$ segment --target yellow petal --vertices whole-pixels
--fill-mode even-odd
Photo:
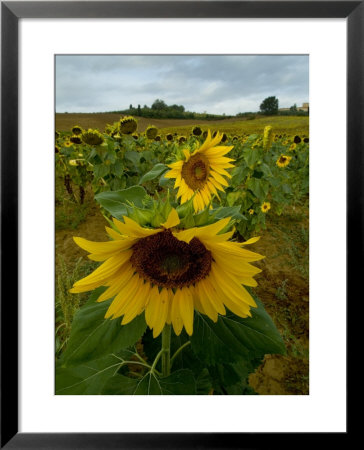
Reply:
[[[241,245],[248,245],[252,244],[256,242],[260,239],[260,235],[259,237],[253,237],[246,241],[241,243]]]
[[[153,338],[156,338],[162,331],[164,327],[167,320],[167,316],[169,311],[169,300],[170,302],[168,290],[164,287],[160,293],[160,304],[159,315],[157,319],[154,323],[153,334]]]
[[[176,209],[172,208],[171,212],[170,212],[166,222],[160,225],[163,226],[165,228],[171,228],[177,226],[180,222],[180,220],[177,212]]]
[[[183,322],[180,311],[180,302],[183,301],[183,296],[182,291],[181,289],[177,289],[172,302],[171,315],[171,319],[174,331],[177,336],[179,336],[182,330],[183,326]]]
[[[131,279],[122,289],[112,302],[105,315],[105,318],[112,316],[115,318],[119,317],[124,314],[124,307],[128,304],[130,300],[134,298],[135,294],[139,288],[141,283],[141,279],[138,275],[134,275]]]
[[[210,174],[217,182],[224,186],[228,186],[228,182],[220,175],[216,172],[215,171],[211,171]]]
[[[192,295],[188,287],[182,289],[183,296],[183,300],[179,302],[180,313],[184,326],[186,330],[187,334],[191,336],[193,333],[193,325],[194,311],[194,307]]]
[[[149,236],[159,232],[161,229],[150,229],[141,227],[138,223],[126,216],[123,217],[125,223],[123,223],[117,219],[113,218],[114,223],[121,233],[127,236],[141,238]]]
[[[117,295],[121,290],[130,280],[134,273],[134,271],[128,264],[121,272],[117,274],[118,278],[118,279],[113,282],[107,290],[103,292],[99,298],[98,297],[97,302],[101,302],[109,299],[115,295]]]

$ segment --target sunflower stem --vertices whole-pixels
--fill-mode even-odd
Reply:
[[[171,325],[166,323],[162,332],[162,376],[165,377],[170,375],[170,369],[171,365],[170,356],[171,331]]]

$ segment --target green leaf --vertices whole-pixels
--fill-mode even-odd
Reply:
[[[222,219],[227,217],[231,217],[233,219],[239,220],[244,219],[242,220],[247,220],[247,219],[244,215],[240,213],[240,205],[236,206],[228,207],[222,207],[216,210],[210,211],[212,212],[216,211],[215,216],[216,219]]]
[[[196,391],[197,395],[208,395],[212,388],[212,386],[211,380],[209,372],[207,368],[204,368],[198,376],[196,380]]]
[[[117,374],[108,380],[103,389],[102,394],[107,395],[187,395],[196,394],[196,384],[192,372],[187,369],[183,369],[174,372],[169,376],[164,378],[160,378],[150,372],[149,372],[141,379],[132,379],[122,375]]]
[[[117,191],[109,191],[100,193],[95,196],[95,200],[114,217],[122,221],[123,216],[127,214],[127,208],[124,206],[132,204],[142,209],[144,205],[143,201],[147,195],[143,187],[139,186],[133,186],[126,189]]]
[[[250,167],[253,167],[260,158],[260,152],[258,149],[254,149],[247,147],[249,148],[244,148],[243,153],[246,164]]]
[[[285,346],[282,338],[270,317],[266,312],[260,300],[255,297],[258,307],[251,309],[252,314],[251,318],[241,318],[228,311],[226,316],[220,316],[216,324],[206,316],[195,311],[194,328],[194,332],[191,338],[192,349],[201,360],[210,365],[225,362],[234,362],[243,359],[249,359],[262,357],[266,354],[285,354]]]
[[[56,372],[56,395],[95,395],[100,394],[107,380],[112,377],[117,371],[121,363],[120,359],[113,355],[108,356],[95,361],[88,361],[87,364],[83,364],[75,367],[66,368],[62,367],[57,367]]]
[[[138,184],[142,184],[148,181],[150,181],[156,178],[164,173],[169,168],[165,165],[160,163],[158,163],[148,172],[142,176]]]
[[[136,343],[138,339],[142,336],[146,328],[146,324],[144,319],[144,315],[137,316],[133,321],[126,325],[121,325],[121,319],[105,319],[104,316],[112,300],[98,303],[95,301],[101,294],[105,288],[98,288],[92,294],[89,300],[76,314],[73,320],[71,334],[65,351],[62,356],[62,365],[66,367],[78,365],[93,360],[118,352]]]
[[[104,164],[97,164],[99,165],[95,165],[94,168],[93,173],[94,171],[94,177],[97,179],[101,178],[105,176],[109,173],[111,167]]]
[[[244,180],[251,170],[248,166],[246,166],[240,165],[242,166],[235,167],[232,172],[232,175],[231,184],[234,188],[235,187],[243,183]]]
[[[132,151],[128,151],[126,152],[125,153],[125,159],[132,163],[135,167],[136,171],[138,166],[140,162],[141,154],[138,152]]]
[[[253,178],[252,178],[248,181],[247,186],[254,194],[260,201],[264,201],[268,193],[269,187],[269,185],[267,181],[261,179]]]
[[[123,165],[121,160],[119,159],[117,159],[112,167],[113,172],[117,177],[121,177],[123,175],[124,171]]]

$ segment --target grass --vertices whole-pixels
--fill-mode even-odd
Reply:
[[[75,281],[86,276],[94,270],[98,264],[90,261],[85,261],[82,257],[77,260],[73,266],[66,263],[62,255],[58,255],[57,259],[56,276],[56,292],[55,305],[56,313],[55,322],[56,326],[55,337],[55,347],[56,357],[59,357],[66,345],[69,338],[72,323],[74,315],[82,304],[87,300],[88,295],[84,294],[72,294],[69,292]]]
[[[76,197],[71,197],[67,192],[64,186],[62,179],[57,179],[56,184],[56,190],[55,201],[56,205],[55,214],[55,226],[56,230],[71,229],[76,229],[80,223],[86,220],[88,214],[91,206],[89,201],[85,201],[82,205],[78,202]]]

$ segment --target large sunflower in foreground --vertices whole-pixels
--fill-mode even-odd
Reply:
[[[73,239],[82,248],[90,253],[89,258],[96,261],[105,261],[93,273],[75,283],[70,292],[78,293],[92,290],[100,286],[108,287],[97,300],[103,301],[114,298],[104,318],[117,318],[123,316],[121,324],[126,324],[145,311],[145,318],[155,337],[159,335],[166,324],[172,323],[175,332],[178,336],[184,327],[190,336],[193,332],[194,308],[216,322],[219,314],[226,315],[225,306],[235,314],[241,317],[251,316],[250,307],[256,306],[252,297],[242,285],[257,286],[253,276],[262,270],[248,264],[264,257],[247,250],[241,247],[256,242],[259,238],[253,238],[243,243],[229,241],[234,231],[220,233],[226,228],[231,219],[226,218],[210,225],[182,230],[176,228],[180,221],[176,210],[172,209],[166,222],[156,229],[142,227],[127,216],[123,222],[113,219],[116,230],[106,227],[106,231],[113,240],[105,242],[92,242],[79,237]]]
[[[196,212],[202,211],[210,202],[212,195],[218,196],[217,190],[223,191],[228,184],[224,176],[230,178],[232,177],[225,169],[234,167],[231,163],[233,159],[223,156],[233,149],[233,146],[218,146],[223,136],[218,132],[213,139],[209,130],[205,141],[202,145],[191,153],[189,149],[183,150],[185,159],[177,161],[169,165],[172,170],[165,174],[165,178],[176,178],[174,187],[178,189],[177,198],[181,197],[181,203],[185,203],[193,197],[193,205]]]

